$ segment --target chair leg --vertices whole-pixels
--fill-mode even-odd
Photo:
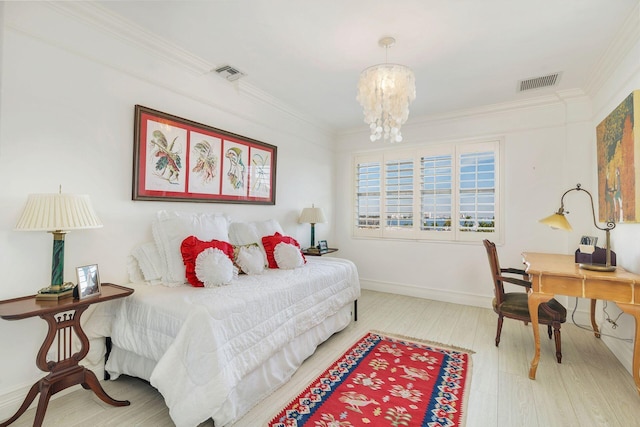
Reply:
[[[557,363],[561,363],[562,358],[561,347],[561,339],[560,328],[561,326],[559,322],[554,322],[553,325],[555,339],[556,353]]]
[[[501,332],[503,321],[503,316],[501,315],[499,315],[498,319],[497,328],[497,332],[495,342],[496,347],[500,346],[499,345],[500,340]]]
[[[547,330],[549,338],[550,340],[552,337],[552,327],[551,325],[547,325],[548,327],[548,332]]]

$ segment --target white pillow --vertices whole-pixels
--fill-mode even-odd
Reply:
[[[266,267],[267,263],[266,253],[262,242],[262,237],[272,235],[276,233],[285,234],[279,223],[274,219],[252,222],[232,222],[229,226],[229,242],[233,245],[246,245],[254,243],[258,244],[264,257],[264,264]]]
[[[163,277],[166,267],[158,251],[156,244],[152,242],[147,242],[138,246],[132,250],[131,255],[137,262],[143,277],[145,281],[152,281],[161,279]]]
[[[183,240],[192,235],[203,241],[210,241],[214,239],[228,242],[228,218],[222,213],[197,213],[179,212],[159,211],[152,225],[152,230],[159,254],[166,268],[161,279],[167,284],[185,282],[185,268],[180,249]]]
[[[234,267],[232,262],[224,252],[216,248],[207,248],[200,253],[196,258],[195,267],[195,273],[197,278],[203,283],[205,287],[214,287],[224,285],[228,285],[234,279]]]
[[[241,246],[236,258],[236,262],[243,272],[249,275],[261,274],[265,270],[264,257],[262,252],[258,246]]]
[[[299,248],[293,244],[283,243],[278,243],[274,249],[274,257],[279,269],[293,269],[300,267],[304,265],[304,260],[301,253]]]

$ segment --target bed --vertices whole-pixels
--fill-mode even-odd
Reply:
[[[180,270],[173,277],[168,272],[172,261],[165,250],[156,220],[154,224],[154,245],[148,245],[134,257],[138,268],[144,271],[127,285],[135,289],[134,294],[126,299],[98,305],[85,322],[85,328],[93,343],[108,336],[113,344],[105,368],[113,380],[124,374],[148,380],[163,396],[176,426],[195,426],[211,417],[218,427],[232,424],[261,400],[287,381],[304,360],[314,352],[318,345],[351,323],[354,302],[361,294],[356,266],[351,261],[332,257],[310,257],[301,265],[294,268],[266,268],[258,274],[238,274],[225,286],[196,287],[184,284]],[[236,247],[248,244],[264,233],[280,233],[281,229],[276,221],[258,223],[228,223],[227,237]],[[203,241],[212,237],[201,229],[186,227],[170,238],[172,249],[185,233],[202,236]],[[183,223],[194,224],[193,215],[162,212],[156,218],[179,218]],[[144,263],[155,257],[155,271]],[[96,358],[102,356],[102,350],[97,350]],[[194,222],[202,226],[202,217]]]

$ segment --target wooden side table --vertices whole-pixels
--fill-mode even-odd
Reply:
[[[35,295],[0,301],[0,317],[6,320],[18,320],[38,316],[45,320],[49,326],[48,333],[37,355],[36,364],[42,371],[50,373],[32,386],[19,409],[11,418],[0,424],[0,427],[8,426],[20,417],[33,401],[39,392],[40,396],[33,426],[41,426],[43,421],[50,397],[56,393],[76,384],[81,384],[83,388],[91,390],[104,402],[114,406],[127,406],[131,402],[124,400],[115,400],[105,392],[94,373],[78,364],[89,352],[89,341],[80,324],[80,316],[90,305],[127,296],[133,293],[133,289],[104,282],[101,291],[101,295],[81,300],[70,298],[52,301],[36,301]],[[57,339],[57,361],[47,361],[47,353]],[[77,335],[81,345],[80,350],[72,355],[72,347],[73,331]]]
[[[325,255],[336,252],[339,250],[336,248],[328,248],[327,250],[323,252],[313,251],[309,251],[309,249],[305,249],[301,252],[306,256],[320,256]]]

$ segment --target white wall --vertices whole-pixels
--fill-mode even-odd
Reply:
[[[640,89],[640,5],[629,17],[625,27],[629,32],[628,36],[612,48],[628,51],[622,60],[618,61],[606,68],[605,79],[593,98],[593,108],[594,112],[592,126],[594,128],[633,91]],[[618,224],[611,234],[612,247],[616,253],[618,264],[635,273],[640,274],[640,224],[634,223]],[[627,341],[634,338],[636,324],[633,317],[623,313],[616,321],[617,327],[605,321],[602,325],[603,339],[631,373],[631,368],[634,343]],[[620,309],[613,304],[608,304],[607,311],[611,319],[615,320],[620,314]],[[595,135],[593,141],[594,153],[591,166],[594,182],[597,182],[597,161],[595,153]],[[640,118],[640,112],[636,111],[635,132],[639,132],[640,126],[637,119]],[[638,154],[636,152],[636,166]]]
[[[287,233],[304,242],[309,241],[309,226],[296,223],[300,210],[313,203],[324,208],[329,218],[334,214],[332,137],[326,130],[271,100],[265,94],[252,94],[207,71],[213,67],[108,16],[96,15],[94,6],[80,2],[48,4],[25,2],[7,2],[4,7],[2,55],[0,153],[0,182],[4,183],[0,196],[0,269],[3,273],[0,299],[30,295],[50,283],[52,236],[43,232],[17,232],[13,230],[29,193],[56,193],[60,184],[64,192],[90,195],[105,228],[71,233],[66,237],[65,281],[75,281],[75,266],[98,263],[102,282],[127,283],[126,257],[134,246],[151,239],[150,221],[157,210],[222,211],[239,220],[278,219]],[[183,203],[131,201],[134,104],[139,104],[269,143],[278,146],[276,206],[205,203]],[[35,367],[35,357],[46,332],[46,323],[37,318],[18,321],[0,321],[0,341],[4,343],[0,356],[0,419],[16,408],[26,393],[23,387],[29,386],[44,374]],[[318,237],[333,240],[332,222],[318,227]]]
[[[567,96],[540,99],[540,104],[508,108],[498,111],[477,111],[467,114],[421,122],[417,120],[403,127],[404,144],[438,144],[452,141],[500,137],[504,142],[504,241],[500,242],[499,253],[502,266],[522,266],[521,251],[566,252],[574,245],[568,245],[570,235],[552,230],[538,223],[539,219],[547,216],[557,210],[562,192],[580,181],[586,188],[591,186],[591,174],[587,165],[590,152],[584,149],[578,150],[569,157],[570,140],[578,139],[586,144],[592,131],[587,98],[578,94],[564,94]],[[374,240],[353,238],[351,229],[353,192],[350,186],[354,151],[372,149],[364,126],[363,131],[342,136],[338,144],[338,183],[345,183],[338,191],[336,205],[341,217],[337,222],[340,249],[344,256],[355,260],[365,287],[418,296],[423,296],[453,302],[490,307],[493,291],[485,250],[481,243],[447,243],[443,242]],[[584,221],[577,217],[573,224],[578,231]],[[582,169],[570,166],[582,163]]]

